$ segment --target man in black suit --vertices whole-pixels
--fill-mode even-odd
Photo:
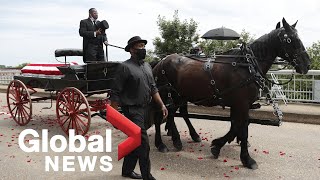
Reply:
[[[97,28],[97,24],[99,23],[98,18],[98,13],[96,9],[94,8],[90,8],[89,11],[89,18],[81,20],[80,23],[79,33],[82,38],[83,36],[83,60],[86,64],[86,62],[97,61],[105,61],[103,47],[103,42],[106,46],[107,44],[107,38],[105,32],[101,28]]]

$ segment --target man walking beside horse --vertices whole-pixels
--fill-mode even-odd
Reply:
[[[121,63],[117,73],[116,74],[115,82],[113,91],[111,94],[110,100],[112,101],[111,105],[116,109],[120,106],[125,116],[141,128],[141,145],[136,149],[124,158],[122,170],[122,176],[137,179],[154,180],[155,178],[151,174],[151,165],[149,155],[150,150],[149,141],[145,125],[147,118],[147,108],[152,99],[160,106],[164,118],[166,118],[168,114],[168,110],[162,101],[157,89],[150,64],[144,61],[146,54],[145,46],[148,42],[142,39],[138,36],[133,36],[128,42],[127,46],[125,47],[125,51],[130,52],[131,58],[125,62]],[[141,175],[134,172],[135,166],[139,158],[139,160]]]

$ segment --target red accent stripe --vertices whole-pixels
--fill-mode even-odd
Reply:
[[[38,70],[22,69],[21,72],[24,73],[36,74],[51,75],[64,75],[59,71],[50,71]]]
[[[64,64],[60,63],[62,64],[44,64],[32,63],[27,65],[28,66],[39,66],[52,67],[63,66],[67,64]],[[76,64],[72,63],[74,64],[70,64],[73,65],[78,65]],[[69,65],[68,63],[67,65]]]

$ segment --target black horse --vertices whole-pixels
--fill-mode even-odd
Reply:
[[[248,150],[248,123],[250,106],[258,99],[259,88],[263,88],[264,84],[263,79],[273,63],[276,57],[281,57],[289,62],[295,68],[297,73],[306,74],[310,66],[310,59],[295,29],[296,23],[290,26],[283,17],[283,27],[280,27],[280,21],[277,25],[276,29],[256,40],[241,52],[246,52],[244,55],[236,57],[230,56],[224,56],[216,57],[214,63],[204,64],[206,63],[174,54],[168,56],[162,60],[153,68],[153,72],[158,84],[167,87],[179,95],[181,103],[186,102],[191,102],[198,105],[209,106],[221,105],[230,107],[231,127],[228,133],[224,136],[212,141],[212,146],[211,151],[215,159],[218,158],[221,148],[228,142],[233,141],[236,136],[241,142],[241,149],[240,158],[244,166],[255,170],[258,166],[255,160],[250,157]],[[162,118],[160,114],[154,121],[161,121]],[[176,129],[172,129],[172,134],[178,133]]]
[[[159,93],[163,101],[166,105],[168,110],[168,116],[166,122],[165,128],[168,132],[166,133],[173,138],[172,139],[174,146],[177,150],[182,150],[182,143],[176,126],[174,121],[175,114],[179,108],[179,113],[181,114],[187,125],[189,130],[189,133],[194,142],[201,142],[201,139],[191,123],[188,116],[187,103],[186,101],[182,101],[178,92],[169,84],[162,85],[157,83],[158,89],[159,89]],[[162,140],[161,135],[161,131],[160,126],[164,121],[159,119],[155,120],[154,117],[161,117],[162,112],[155,110],[154,106],[157,107],[157,104],[151,103],[154,107],[151,108],[151,113],[149,117],[152,119],[149,123],[146,128],[150,128],[152,124],[155,124],[156,131],[155,138],[155,145],[160,152],[168,152],[169,150]],[[153,69],[160,61],[153,61],[149,63]],[[157,79],[157,77],[155,82],[159,82]]]

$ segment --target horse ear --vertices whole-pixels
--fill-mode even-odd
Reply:
[[[291,30],[290,25],[286,22],[285,18],[282,19],[283,27],[286,28],[284,29],[288,31]]]
[[[298,20],[291,26],[295,28],[298,21]]]
[[[280,28],[280,22],[278,22],[276,26],[276,29]]]

